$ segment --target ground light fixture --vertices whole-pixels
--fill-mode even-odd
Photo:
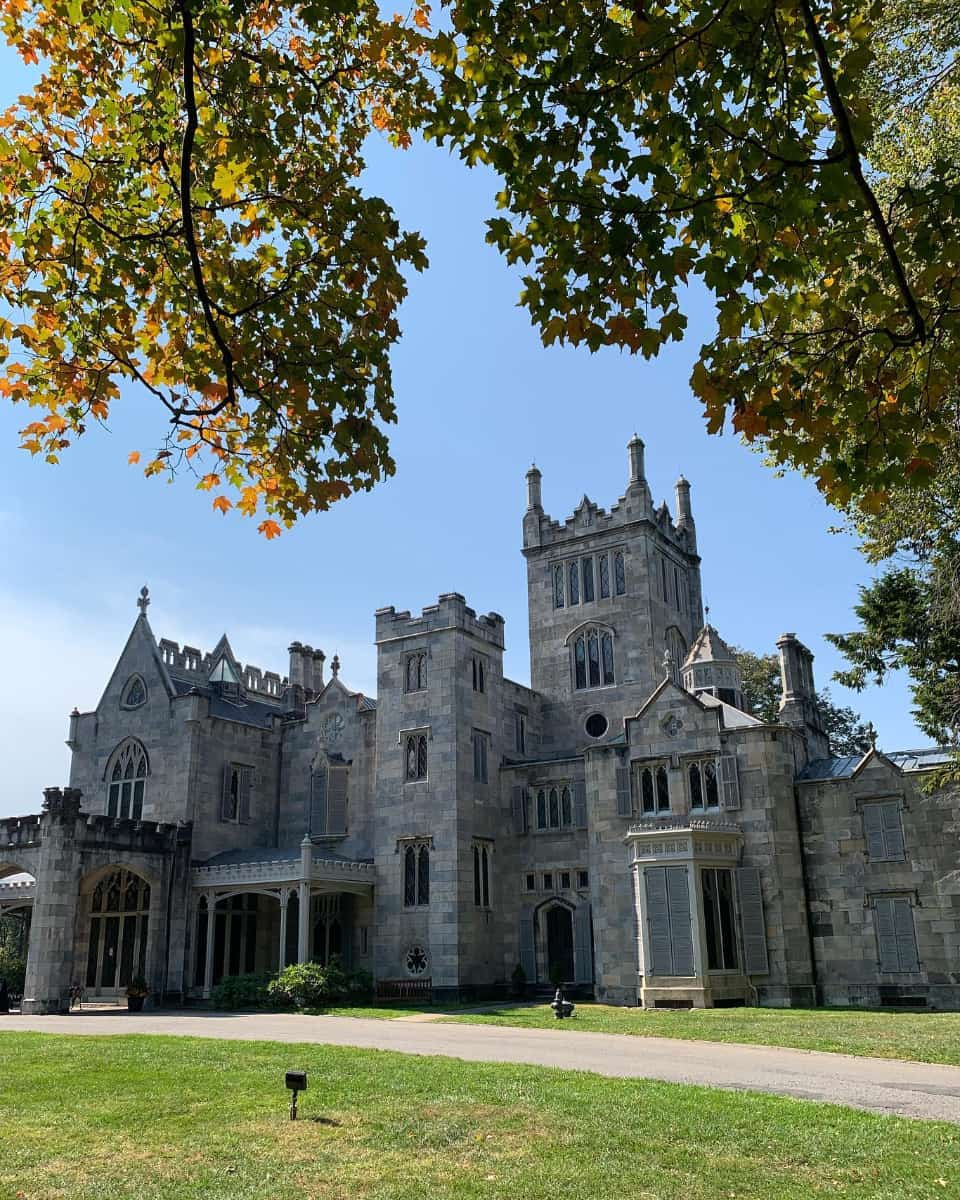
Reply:
[[[294,1122],[297,1118],[297,1105],[299,1092],[307,1090],[307,1071],[295,1070],[285,1072],[285,1086],[291,1092],[290,1115],[290,1120]]]

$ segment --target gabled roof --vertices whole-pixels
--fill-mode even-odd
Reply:
[[[712,625],[706,624],[698,634],[683,664],[684,668],[700,663],[715,662],[722,662],[736,664],[736,659],[733,653]]]
[[[919,750],[895,751],[887,754],[872,750],[861,754],[819,759],[809,762],[797,776],[800,782],[847,779],[857,775],[873,758],[886,762],[896,770],[906,773],[930,769],[948,763],[952,757],[948,748],[932,747]]]
[[[237,671],[226,654],[224,653],[217,660],[208,677],[208,683],[222,683],[239,685],[241,681]]]
[[[743,711],[719,699],[708,693],[700,693],[697,698],[709,707],[720,708],[724,728],[731,729],[762,725],[764,723],[754,716]]]

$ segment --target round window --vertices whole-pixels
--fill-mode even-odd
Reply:
[[[602,737],[607,732],[608,724],[606,717],[602,714],[598,713],[594,713],[588,717],[585,723],[585,729],[588,735],[594,738]]]

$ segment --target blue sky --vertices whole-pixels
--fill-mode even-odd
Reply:
[[[496,610],[506,617],[507,674],[528,682],[524,562],[520,553],[525,471],[534,457],[543,474],[544,508],[556,518],[568,516],[584,493],[606,508],[624,491],[627,475],[626,443],[635,429],[647,444],[647,474],[657,503],[665,497],[673,510],[673,483],[681,470],[690,481],[711,621],[728,641],[766,653],[782,631],[794,631],[815,651],[817,683],[823,685],[840,662],[821,634],[852,628],[851,609],[868,571],[852,540],[826,531],[835,518],[810,483],[796,476],[778,478],[730,434],[710,438],[686,381],[700,342],[711,335],[712,304],[692,296],[687,338],[652,364],[617,353],[543,347],[516,301],[520,280],[484,242],[484,219],[493,214],[494,179],[428,146],[401,153],[379,143],[371,148],[369,178],[395,208],[403,224],[426,235],[432,267],[412,280],[394,363],[399,422],[391,436],[398,474],[372,493],[353,497],[268,543],[249,520],[217,514],[187,478],[170,486],[126,465],[127,452],[158,442],[163,419],[152,402],[132,389],[111,416],[110,432],[93,432],[52,468],[17,450],[17,430],[30,419],[23,408],[0,406],[0,617],[6,685],[0,694],[0,757],[4,767],[0,815],[38,811],[41,788],[68,781],[67,713],[94,707],[136,615],[135,596],[147,582],[154,633],[209,650],[225,629],[241,661],[286,673],[288,643],[295,638],[340,655],[345,683],[374,693],[373,610],[388,604],[417,611],[443,591],[459,590],[478,611]],[[913,723],[905,680],[857,696],[831,684],[835,696],[872,719],[887,750],[926,744]],[[0,46],[0,105],[8,104],[29,82],[10,50]]]

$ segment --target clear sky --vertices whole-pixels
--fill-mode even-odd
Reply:
[[[850,629],[857,588],[870,574],[851,539],[827,532],[835,518],[811,484],[796,476],[778,478],[732,436],[709,437],[687,381],[700,341],[712,335],[713,305],[692,297],[688,338],[651,364],[611,351],[545,349],[516,301],[520,280],[484,242],[484,220],[493,214],[494,178],[427,146],[400,153],[380,143],[371,147],[369,180],[394,206],[403,224],[426,234],[432,266],[414,278],[401,316],[404,336],[393,357],[400,424],[391,433],[398,474],[373,492],[354,497],[267,543],[249,520],[215,513],[187,479],[169,486],[125,464],[128,451],[158,443],[163,419],[152,401],[132,389],[110,419],[110,432],[92,432],[53,468],[17,450],[17,430],[31,418],[23,407],[0,406],[0,627],[4,683],[0,696],[0,816],[39,811],[41,788],[67,783],[67,714],[94,708],[136,616],[136,593],[147,582],[152,599],[149,615],[155,633],[208,650],[225,630],[240,660],[286,674],[288,643],[295,638],[340,656],[347,686],[375,693],[374,609],[387,605],[418,610],[446,591],[459,591],[480,612],[495,610],[506,617],[507,675],[529,682],[524,561],[520,552],[525,472],[534,458],[542,471],[544,508],[555,518],[567,518],[584,493],[606,508],[624,492],[627,479],[626,443],[635,430],[646,441],[647,476],[655,498],[673,505],[673,483],[681,470],[690,481],[711,621],[728,641],[759,652],[772,652],[778,634],[792,630],[814,650],[817,684],[824,685],[840,662],[821,634]],[[850,703],[876,724],[882,749],[925,745],[912,720],[906,682],[855,695],[831,684],[835,700]],[[0,105],[8,104],[30,81],[9,49],[0,46]]]

